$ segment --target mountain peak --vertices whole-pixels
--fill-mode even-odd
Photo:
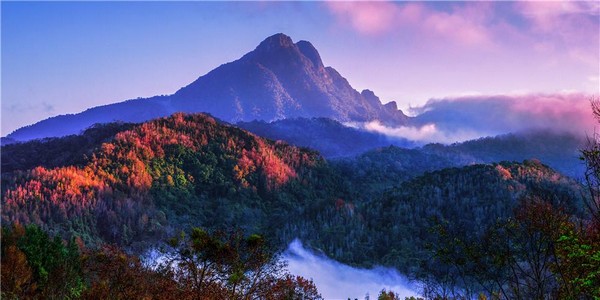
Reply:
[[[342,122],[364,122],[374,120],[393,125],[406,124],[408,118],[401,112],[383,106],[379,98],[371,91],[365,90],[362,94],[355,90],[344,77],[331,67],[325,67],[316,48],[309,41],[299,41],[295,44],[290,37],[282,33],[277,33],[263,40],[256,48],[239,59],[222,65],[177,91],[176,94],[122,102],[90,109],[76,115],[66,115],[54,117],[11,133],[8,137],[19,140],[74,134],[96,123],[103,123],[115,121],[138,122],[169,115],[175,112],[208,112],[228,122],[259,120],[269,121],[287,118],[302,117],[326,117]]]
[[[314,66],[318,67],[323,65],[321,58],[317,50],[311,43],[307,41],[302,40],[298,42],[297,41],[296,45],[302,54],[312,62]]]
[[[290,48],[295,46],[295,45],[290,37],[282,33],[277,33],[267,38],[257,46],[256,50],[270,51],[275,49],[284,48]]]

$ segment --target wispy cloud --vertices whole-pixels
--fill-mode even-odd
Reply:
[[[327,2],[327,6],[339,22],[352,28],[362,34],[369,35],[380,35],[400,30],[421,36],[425,34],[432,38],[450,40],[464,44],[482,44],[490,42],[489,35],[486,28],[483,24],[487,19],[481,17],[489,13],[489,5],[482,3],[473,3],[467,6],[455,6],[449,11],[437,11],[424,4],[413,2],[400,4],[388,1],[373,1],[371,2]]]
[[[348,25],[361,34],[375,36],[393,32],[424,37],[435,40],[444,40],[463,45],[483,45],[491,43],[490,32],[485,25],[490,19],[485,17],[491,15],[490,5],[483,3],[475,3],[465,6],[456,5],[445,11],[436,10],[425,4],[413,2],[401,3],[386,1],[374,1],[370,2],[328,2],[327,7],[342,25]]]
[[[445,49],[450,50],[455,46],[485,47],[491,49],[513,49],[516,47],[524,51],[535,50],[569,55],[571,58],[590,63],[597,63],[597,58],[600,6],[598,1],[525,1],[496,3],[490,2],[425,3],[414,2],[375,1],[371,2],[328,2],[327,7],[339,25],[351,28],[361,34],[370,36],[385,35],[401,36],[403,41],[413,43],[422,43],[439,46],[440,41],[446,42]]]
[[[481,132],[467,128],[458,129],[450,131],[446,130],[440,130],[435,123],[428,123],[420,125],[413,125],[393,127],[385,125],[378,121],[372,121],[361,124],[361,128],[367,131],[382,134],[388,137],[393,141],[395,139],[407,139],[418,144],[435,143],[450,143],[469,140],[478,138],[482,136]]]
[[[532,1],[520,1],[514,3],[514,8],[527,20],[529,25],[528,29],[536,39],[536,49],[544,51],[552,50],[559,51],[565,51],[572,58],[587,63],[598,64],[598,54],[597,49],[600,37],[599,34],[600,2],[596,1],[550,1],[546,2]]]
[[[15,103],[2,108],[8,112],[21,113],[35,111],[37,112],[50,113],[54,112],[55,108],[53,104],[43,101],[39,103],[31,103],[27,102]]]
[[[342,22],[346,22],[359,32],[365,34],[382,34],[392,29],[396,24],[398,16],[402,13],[401,8],[391,2],[381,1],[373,2],[327,2],[327,6]]]

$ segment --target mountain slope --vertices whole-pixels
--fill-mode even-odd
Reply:
[[[2,223],[34,223],[64,235],[79,234],[88,243],[96,243],[98,239],[127,245],[136,241],[149,241],[174,229],[192,225],[202,225],[210,228],[232,225],[263,232],[272,232],[274,222],[278,225],[292,213],[299,215],[293,207],[305,201],[308,194],[315,203],[330,191],[311,179],[319,174],[324,161],[314,152],[299,149],[285,144],[268,141],[240,129],[220,123],[210,116],[176,114],[171,117],[150,121],[119,132],[100,146],[82,163],[51,168],[39,166],[28,170],[19,170],[2,175]],[[274,209],[285,212],[280,218],[272,214],[267,218],[266,213]],[[307,189],[297,182],[311,183]],[[327,178],[321,182],[327,184]]]
[[[79,148],[67,153],[66,157],[31,168],[37,161],[21,163],[2,175],[2,226],[14,223],[41,225],[45,229],[65,237],[79,236],[89,245],[110,242],[140,250],[155,246],[158,239],[174,235],[180,229],[199,226],[209,230],[232,228],[261,233],[273,239],[280,248],[296,238],[334,258],[355,265],[390,265],[410,273],[434,269],[428,265],[428,244],[436,242],[429,233],[436,219],[447,221],[466,235],[480,233],[481,229],[500,218],[508,218],[521,197],[531,194],[549,195],[548,199],[575,213],[581,206],[581,188],[578,184],[536,161],[471,166],[433,170],[454,165],[442,156],[421,153],[418,149],[384,148],[361,157],[356,164],[328,163],[316,152],[265,139],[202,114],[192,115],[176,114],[170,117],[133,125],[100,126],[82,136],[7,146],[13,151],[26,146],[42,150],[44,144],[50,154],[69,146]],[[23,160],[30,160],[29,155],[22,155]]]
[[[580,154],[579,150],[584,146],[585,142],[583,138],[565,133],[556,133],[545,131],[512,134],[483,138],[450,145],[434,144],[429,144],[419,148],[407,149],[393,145],[370,150],[354,157],[342,158],[330,162],[348,176],[355,185],[365,192],[379,192],[400,182],[408,180],[424,173],[451,167],[457,167],[487,163],[497,163],[503,161],[513,161],[538,160],[564,175],[577,179],[581,179],[584,173],[585,166],[579,158]],[[289,139],[292,144],[295,139]]]
[[[322,250],[326,253],[333,253],[336,260],[366,266],[379,265],[395,267],[407,274],[416,274],[423,271],[432,275],[438,266],[430,264],[432,254],[428,247],[436,242],[432,229],[441,222],[448,222],[448,226],[462,235],[473,237],[479,235],[490,225],[513,216],[515,208],[525,196],[537,196],[575,216],[580,216],[583,208],[581,186],[575,181],[558,173],[537,161],[526,161],[522,163],[506,162],[444,169],[426,173],[398,184],[392,188],[366,199],[367,192],[360,186],[356,186],[357,194],[353,202],[348,199],[340,199],[330,206],[320,217],[313,234],[320,237],[300,236],[311,246]]]
[[[133,100],[92,108],[78,114],[57,116],[17,130],[6,137],[20,141],[40,138],[76,134],[94,124],[117,121],[132,122],[140,122],[178,112],[207,112],[225,121],[230,122],[260,120],[268,121],[292,117],[328,117],[342,122],[351,121],[362,122],[376,119],[388,124],[405,124],[408,118],[393,104],[382,105],[379,99],[370,91],[366,90],[360,93],[352,88],[345,78],[332,68],[324,66],[316,49],[307,41],[293,42],[290,37],[283,34],[276,34],[266,39],[255,49],[236,61],[225,64],[208,73],[172,95]]]

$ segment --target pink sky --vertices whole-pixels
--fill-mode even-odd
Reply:
[[[2,136],[22,126],[59,114],[76,113],[91,107],[133,98],[172,93],[219,65],[236,59],[253,49],[266,37],[281,31],[296,40],[309,40],[319,50],[325,64],[334,67],[358,90],[371,89],[385,102],[395,100],[405,112],[411,106],[424,105],[429,99],[478,95],[518,95],[574,92],[598,95],[600,72],[600,5],[598,1],[580,2],[399,2],[380,1],[374,2],[92,2],[35,3],[31,2],[2,2]]]

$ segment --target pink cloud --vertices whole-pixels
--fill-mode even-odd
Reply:
[[[327,6],[335,16],[345,23],[349,23],[354,29],[363,34],[371,35],[376,34],[380,34],[392,29],[396,21],[396,17],[398,13],[398,7],[394,4],[389,2],[380,1],[376,2],[327,2]]]
[[[523,52],[532,51],[558,56],[567,56],[572,60],[590,64],[598,62],[600,2],[594,1],[553,1],[549,2],[531,1],[520,1],[512,3],[476,2],[468,2],[440,5],[436,3],[406,2],[376,1],[372,2],[327,2],[326,6],[334,17],[338,25],[347,26],[363,35],[370,36],[396,35],[405,37],[416,36],[411,42],[432,46],[444,44],[446,49],[450,46],[463,46],[511,51],[517,46]],[[517,21],[522,18],[526,23]]]
[[[408,3],[400,3],[385,1],[377,1],[373,2],[327,2],[327,7],[342,25],[349,25],[360,34],[375,36],[397,31],[414,32],[432,39],[441,39],[451,41],[458,44],[479,45],[490,42],[489,33],[483,24],[486,20],[485,16],[490,14],[490,5],[485,3],[472,3],[462,6],[454,6],[450,12],[436,11],[421,3],[412,2]]]
[[[427,32],[434,33],[441,36],[448,37],[460,43],[470,45],[489,43],[489,31],[475,20],[470,18],[472,8],[466,9],[468,10],[457,9],[452,13],[441,12],[428,14],[423,21],[423,27]]]
[[[591,16],[599,16],[600,12],[600,2],[590,1],[550,1],[546,2],[536,1],[524,1],[515,3],[517,9],[520,13],[533,21],[538,30],[545,31],[555,31],[560,25],[565,23],[565,19],[569,22],[571,17],[576,16],[581,20],[581,17],[586,15]]]
[[[359,128],[397,138],[404,138],[414,141],[425,143],[437,142],[442,143],[450,143],[466,141],[486,136],[494,136],[502,134],[546,130],[558,133],[569,133],[579,136],[592,135],[598,125],[597,121],[593,116],[589,100],[592,96],[579,93],[558,93],[554,94],[491,95],[484,95],[437,99],[433,99],[421,107],[411,108],[416,115],[408,125],[404,126],[390,127],[378,121],[374,121],[353,125]]]
[[[530,22],[530,31],[535,41],[537,50],[542,51],[552,51],[565,53],[574,60],[595,65],[599,64],[598,53],[598,45],[600,42],[600,2],[594,1],[564,1],[542,2],[526,2],[515,2],[515,9]]]
[[[589,100],[592,96],[579,93],[562,93],[556,94],[497,95],[493,96],[473,96],[432,100],[414,111],[419,114],[416,119],[418,124],[435,124],[440,131],[475,130],[484,135],[492,135],[511,132],[545,129],[582,135],[592,133],[597,123],[592,114]]]

